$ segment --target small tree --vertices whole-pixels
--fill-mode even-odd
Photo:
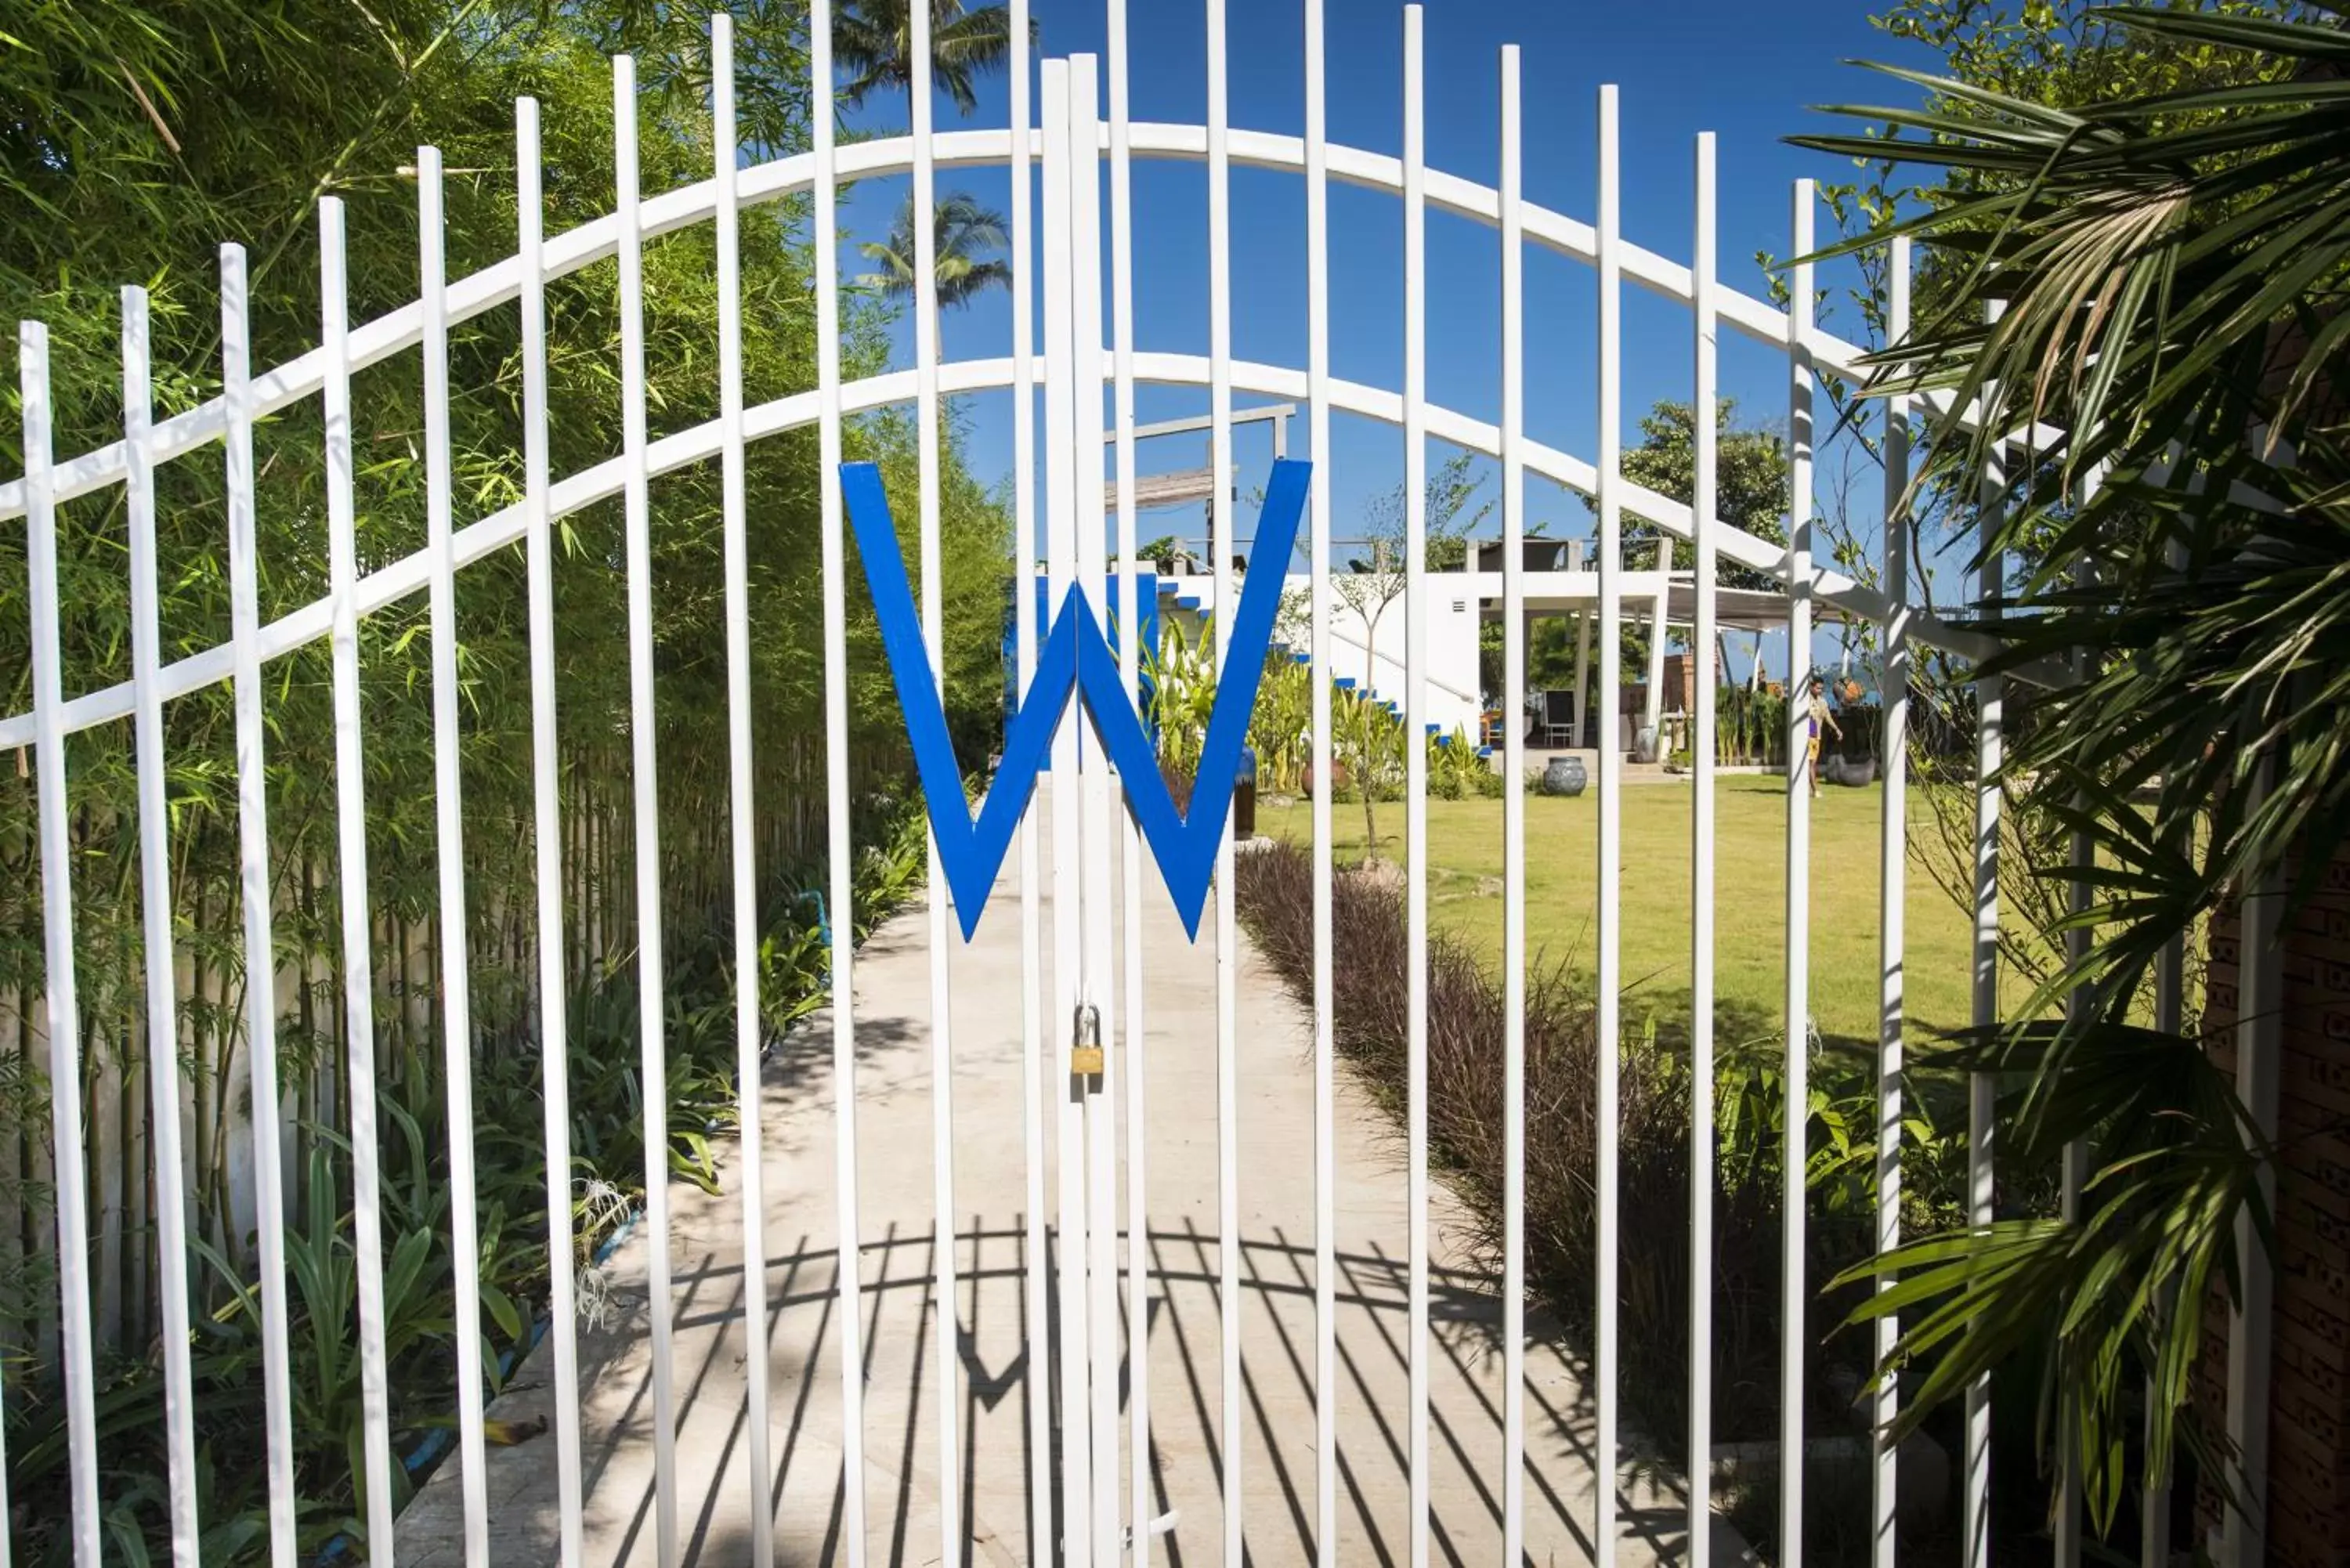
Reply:
[[[1375,806],[1381,794],[1398,787],[1403,771],[1402,722],[1384,703],[1373,700],[1366,691],[1335,693],[1332,712],[1334,752],[1359,793],[1366,820],[1366,862],[1379,860]]]
[[[1349,571],[1333,576],[1335,592],[1365,626],[1366,677],[1362,689],[1365,707],[1378,707],[1367,700],[1378,676],[1379,622],[1409,585],[1407,488],[1400,483],[1368,507],[1363,540],[1367,554],[1349,562]],[[1489,499],[1471,508],[1484,480],[1473,472],[1473,454],[1461,452],[1447,460],[1425,483],[1425,561],[1430,569],[1458,568],[1466,560],[1467,536],[1492,509]],[[1348,769],[1362,788],[1371,851],[1376,856],[1375,789],[1352,761]],[[1353,719],[1334,716],[1334,741],[1347,735]],[[1368,746],[1369,731],[1357,736]],[[1392,715],[1379,714],[1393,727]]]

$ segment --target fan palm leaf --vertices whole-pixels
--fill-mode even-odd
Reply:
[[[2198,1038],[2146,1029],[2143,997],[2165,951],[2249,889],[2305,895],[2350,837],[2350,464],[2339,376],[2350,332],[2350,34],[2329,23],[2155,8],[2095,12],[2143,43],[2189,42],[2239,53],[2242,81],[2060,110],[1910,72],[1888,72],[1932,95],[1926,109],[1850,108],[1886,133],[1793,138],[1821,151],[1940,171],[1934,205],[1822,256],[1912,234],[1936,256],[1945,288],[1913,335],[1872,357],[1873,391],[1936,394],[1917,483],[1971,495],[1986,465],[2028,436],[2003,506],[1984,508],[1975,535],[1976,566],[2004,553],[2020,569],[1982,621],[2005,645],[1986,673],[2074,662],[2081,678],[2037,701],[2031,723],[2011,732],[2003,783],[2089,851],[2040,870],[2086,886],[2088,899],[2047,933],[2094,935],[2001,1025],[1963,1038],[1950,1062],[2012,1086],[2002,1107],[2002,1168],[2043,1167],[2069,1142],[2095,1151],[2076,1220],[2021,1220],[1909,1243],[1852,1272],[1889,1281],[1857,1314],[1902,1314],[1904,1332],[1880,1378],[1904,1366],[1905,1428],[2025,1349],[2043,1349],[2043,1452],[2066,1454],[2101,1524],[2114,1517],[2135,1432],[2134,1389],[2149,1390],[2144,1479],[2163,1484],[2176,1448],[2220,1458],[2218,1435],[2199,1425],[2189,1386],[2212,1293],[2237,1291],[2240,1220],[2268,1244],[2262,1178],[2277,1158]]]
[[[966,306],[987,289],[1010,286],[1011,266],[999,254],[1009,242],[1005,220],[965,192],[952,192],[938,200],[933,210],[933,275],[940,309]],[[901,207],[887,241],[865,243],[859,250],[879,267],[858,281],[892,298],[911,298],[916,291],[917,270],[913,202],[910,194]]]
[[[850,0],[836,13],[833,31],[835,60],[849,73],[838,94],[849,106],[861,106],[875,91],[909,91],[913,78],[911,0]],[[963,0],[930,0],[931,28],[931,77],[934,87],[947,92],[962,114],[968,116],[978,107],[974,82],[981,76],[1003,67],[1010,55],[1010,17],[1002,3],[967,7]]]

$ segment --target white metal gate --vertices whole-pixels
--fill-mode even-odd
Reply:
[[[1590,223],[1524,200],[1519,57],[1504,50],[1496,84],[1499,182],[1492,188],[1424,164],[1421,15],[1403,9],[1400,157],[1326,140],[1324,0],[1305,0],[1302,137],[1232,128],[1224,0],[1207,0],[1207,117],[1201,126],[1130,120],[1125,0],[1109,0],[1107,56],[1044,61],[1033,104],[1027,0],[1012,0],[1011,128],[936,132],[931,124],[930,6],[913,5],[910,136],[843,145],[819,113],[810,151],[743,165],[733,126],[733,26],[712,18],[712,177],[640,195],[629,61],[615,61],[616,202],[610,216],[544,235],[536,105],[517,106],[516,167],[525,220],[512,257],[464,278],[446,279],[441,254],[441,166],[418,153],[423,293],[416,304],[357,327],[346,322],[339,202],[320,202],[321,348],[256,375],[247,357],[244,253],[222,247],[222,395],[193,411],[151,423],[141,291],[124,290],[124,440],[54,462],[47,340],[38,324],[19,334],[26,462],[0,512],[28,525],[33,711],[0,720],[0,747],[32,747],[36,765],[47,958],[38,1033],[47,1039],[77,1563],[101,1560],[101,1445],[94,1394],[88,1179],[70,896],[69,734],[129,718],[136,727],[173,1551],[193,1563],[202,1499],[193,1440],[162,704],[223,680],[235,690],[245,950],[270,950],[274,892],[264,792],[264,685],[271,659],[332,639],[345,943],[363,953],[374,938],[365,889],[359,618],[422,588],[431,595],[442,901],[446,929],[463,933],[455,573],[519,542],[529,554],[546,1143],[551,1211],[570,1214],[551,528],[558,518],[616,495],[628,524],[635,831],[656,833],[650,487],[658,475],[715,457],[725,476],[744,1272],[765,1279],[743,459],[746,442],[811,424],[820,432],[831,907],[852,908],[843,421],[910,401],[920,452],[921,629],[940,658],[939,452],[941,400],[1013,388],[1018,537],[1044,524],[1051,604],[1074,587],[1096,617],[1136,625],[1135,389],[1139,382],[1206,388],[1219,493],[1230,493],[1238,392],[1304,404],[1306,449],[1329,462],[1334,412],[1401,429],[1409,507],[1406,734],[1421,735],[1426,698],[1426,448],[1432,439],[1500,462],[1506,651],[1503,711],[1523,711],[1526,473],[1592,494],[1598,505],[1598,670],[1611,696],[1618,680],[1627,507],[1696,545],[1696,645],[1711,647],[1718,562],[1777,575],[1787,586],[1793,648],[1808,648],[1815,602],[1885,626],[1889,655],[1884,824],[1881,1107],[1897,1128],[1902,1044],[1903,753],[1908,646],[1931,643],[1967,657],[1986,646],[1908,602],[1908,566],[1892,530],[1888,597],[1813,558],[1810,516],[1814,378],[1865,378],[1854,346],[1811,320],[1810,270],[1797,265],[1789,312],[1716,279],[1713,146],[1695,147],[1696,207],[1686,265],[1626,241],[1618,219],[1617,96],[1597,102],[1598,202]],[[1149,1108],[1142,900],[1159,897],[1120,781],[1073,711],[1053,735],[1048,836],[1035,811],[1015,854],[1023,995],[1030,1443],[1058,1468],[1028,1499],[1030,1558],[1107,1567],[1170,1524],[1149,1485]],[[741,212],[805,194],[820,278],[837,277],[841,182],[910,171],[916,212],[931,207],[941,166],[1009,164],[1014,337],[1008,356],[941,363],[932,231],[915,223],[911,369],[843,384],[838,298],[820,287],[816,386],[753,409],[743,400],[737,254]],[[1715,472],[1711,420],[1699,419],[1696,505],[1682,504],[1623,479],[1620,297],[1626,281],[1688,307],[1692,393],[1700,410],[1716,393],[1716,342],[1723,327],[1784,352],[1794,450],[1792,546],[1726,528],[1711,510]],[[1612,1562],[1619,1520],[1616,1127],[1623,756],[1612,726],[1601,726],[1598,810],[1596,1497],[1591,1551]],[[1427,751],[1406,745],[1410,1071],[1408,1407],[1393,1415],[1409,1470],[1408,1562],[1431,1561]],[[1222,1540],[1226,1568],[1243,1562],[1243,1210],[1236,1128],[1249,1115],[1229,829],[1215,852]],[[1503,1559],[1524,1560],[1524,739],[1513,722],[1503,744],[1506,1198]],[[430,481],[430,544],[417,555],[359,574],[352,543],[350,382],[357,369],[419,351]],[[324,407],[332,592],[297,612],[260,624],[252,535],[255,420],[318,396]],[[592,468],[548,472],[545,290],[548,281],[617,255],[621,306],[623,450]],[[652,441],[647,433],[641,251],[648,237],[709,222],[717,242],[720,414]],[[270,988],[253,986],[248,1028],[273,1559],[296,1563],[276,1016]],[[448,419],[448,337],[454,323],[518,302],[525,350],[523,499],[468,520],[456,517]],[[155,626],[154,469],[224,452],[234,635],[222,647],[165,663]],[[1335,378],[1331,367],[1328,191],[1333,181],[1398,198],[1406,348],[1402,386],[1386,389]],[[1209,195],[1205,353],[1143,350],[1133,300],[1132,165],[1139,157],[1204,161]],[[1263,363],[1234,353],[1229,185],[1233,163],[1296,176],[1305,215],[1306,363]],[[1587,462],[1528,432],[1523,256],[1529,244],[1590,265],[1597,276],[1598,449]],[[831,1054],[837,1113],[842,1557],[865,1561],[853,925],[832,924]],[[1498,226],[1499,423],[1429,401],[1428,213]],[[120,486],[130,549],[132,679],[93,688],[58,666],[56,506]],[[473,1204],[465,954],[445,964],[460,1441],[466,1559],[487,1560],[488,1498]],[[1315,791],[1313,1384],[1337,1383],[1331,802]],[[369,1417],[364,1463],[373,1556],[391,1561],[390,1453],[370,1062],[356,1056],[348,1086]],[[1695,691],[1694,1163],[1711,1160],[1713,882],[1713,684]],[[651,1531],[665,1566],[679,1553],[669,1217],[665,1179],[648,1181],[656,1508]],[[563,1560],[583,1562],[583,1459],[569,1235],[555,1238],[550,1349]],[[934,843],[930,893],[935,1213],[949,1236],[956,1213],[949,958],[959,940]],[[1804,1106],[1809,894],[1804,792],[1790,790],[1785,933],[1786,1096]],[[1333,665],[1330,484],[1317,472],[1306,508],[1316,775],[1329,778]],[[1337,1561],[1341,1494],[1337,1401],[1316,1400],[1309,1507],[1321,1565]],[[662,1082],[664,1014],[657,861],[640,854],[645,1081]],[[1970,1405],[1963,1494],[1967,1563],[1988,1562],[1988,1396]],[[1996,834],[1978,865],[1977,1019],[1996,1008]],[[1789,1449],[1801,1447],[1804,1294],[1800,1266],[1787,1269],[1783,1353]],[[1694,1344],[1708,1344],[1711,1203],[1691,1206]],[[1707,1467],[1690,1470],[1683,1562],[1708,1560]],[[1900,1212],[1898,1134],[1879,1144],[1877,1224],[1891,1241]],[[1896,1556],[1890,1455],[1874,1464],[1876,1560]],[[829,0],[813,0],[811,53],[816,102],[833,84]],[[1019,680],[1034,679],[1041,634],[1034,594],[1015,592]],[[1977,1095],[1971,1171],[1983,1214],[1991,1174],[1988,1092]],[[1692,1356],[1689,1452],[1710,1451],[1704,1355]],[[935,1444],[942,1473],[962,1459],[956,1397],[939,1399]],[[969,1540],[953,1487],[943,1489],[940,1560],[961,1560]],[[366,966],[343,1002],[354,1040],[375,1029]],[[1898,505],[1908,409],[1894,409],[1887,504]],[[1813,248],[1807,184],[1794,191],[1790,250]],[[1998,691],[1986,682],[1981,761],[1996,765]],[[747,1422],[749,1465],[773,1473],[769,1421]],[[747,1358],[748,1406],[775,1401],[766,1356]],[[953,1246],[937,1247],[938,1300],[962,1287]],[[1906,325],[1907,253],[1897,250],[1891,328]],[[754,1561],[774,1560],[770,1512],[755,1509]],[[1804,1513],[1801,1467],[1786,1467],[1784,1519]],[[667,1144],[660,1096],[646,1096],[648,1148]],[[1217,548],[1213,591],[1233,603],[1230,549]],[[1800,1217],[1802,1159],[1789,1159],[1788,1213]],[[951,1392],[963,1376],[942,1347],[936,1374]],[[1129,701],[1137,639],[1119,639]],[[1981,789],[1981,821],[1995,827],[1996,787]],[[1801,1220],[1786,1228],[1790,1262],[1801,1262]]]

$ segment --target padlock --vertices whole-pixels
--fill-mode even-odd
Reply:
[[[1106,1070],[1098,1010],[1091,1003],[1080,1003],[1076,1008],[1074,1024],[1070,1070],[1076,1075],[1099,1075]]]

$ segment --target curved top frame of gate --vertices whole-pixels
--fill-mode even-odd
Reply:
[[[550,282],[617,254],[621,219],[610,213],[545,240],[544,274]],[[328,361],[321,347],[254,378],[249,389],[255,421],[321,391]],[[452,327],[518,297],[523,265],[516,254],[448,285],[445,313]],[[714,177],[642,200],[638,212],[646,240],[714,219],[719,196]],[[188,454],[224,435],[226,405],[218,398],[150,427],[149,459],[159,464]],[[348,335],[353,372],[420,344],[424,313],[419,301],[376,317]],[[738,202],[744,209],[813,190],[816,156],[806,151],[742,169],[737,177]],[[1716,282],[1711,295],[1720,321],[1772,348],[1792,348],[1788,313]],[[1496,189],[1430,168],[1421,174],[1428,208],[1498,227],[1502,202]],[[1009,165],[1014,136],[1008,128],[933,132],[932,167],[949,169]],[[1595,266],[1598,243],[1592,226],[1527,201],[1520,204],[1528,243]],[[53,495],[59,503],[122,481],[128,470],[124,441],[112,442],[55,465]],[[1617,242],[1622,276],[1667,298],[1694,307],[1691,269],[1622,239]],[[625,461],[617,455],[551,483],[547,513],[557,519],[621,493]],[[1232,164],[1304,173],[1307,156],[1303,137],[1230,128],[1224,143]],[[1133,157],[1207,161],[1210,134],[1202,125],[1135,121],[1127,130]],[[1402,196],[1403,160],[1331,142],[1324,151],[1330,179]],[[356,586],[359,613],[375,611],[428,585],[432,553],[424,548],[365,576]],[[842,181],[910,172],[916,157],[911,135],[837,147],[833,168]],[[456,531],[452,546],[461,567],[525,536],[525,504],[517,501]],[[718,455],[724,439],[715,418],[649,442],[649,474],[657,475]],[[328,634],[332,599],[324,597],[260,628],[260,657],[272,659]],[[813,388],[744,410],[744,439],[749,441],[818,422],[819,393]],[[1814,564],[1810,574],[1814,596],[1864,618],[1884,621],[1894,607],[1885,594]],[[917,399],[917,370],[908,368],[841,384],[841,412],[848,415]],[[158,673],[165,701],[229,679],[233,653],[225,643],[168,665]],[[1230,382],[1239,391],[1304,401],[1312,390],[1304,369],[1234,358]],[[1403,426],[1404,398],[1398,392],[1334,377],[1324,383],[1330,408]],[[1422,410],[1428,435],[1495,457],[1500,455],[1499,426],[1430,402]],[[937,369],[941,395],[1013,387],[1015,364],[1010,356],[941,362]],[[68,699],[59,716],[68,734],[132,713],[132,683],[125,681]],[[1209,387],[1208,356],[1137,350],[1131,358],[1137,382]],[[1531,438],[1523,442],[1525,468],[1588,495],[1597,489],[1594,464]],[[1692,536],[1691,507],[1618,476],[1621,503],[1684,540]],[[1722,556],[1785,578],[1790,552],[1724,523],[1713,531]],[[1911,609],[1911,638],[1970,659],[1989,655],[1991,640]],[[1868,379],[1860,348],[1815,327],[1804,337],[1814,364],[1859,383]],[[26,746],[36,739],[33,714],[0,718],[0,747]],[[21,477],[0,486],[0,522],[26,514],[26,485]],[[1046,380],[1043,355],[1031,357],[1031,385]],[[1949,394],[1928,394],[1920,400],[1947,412]],[[1042,131],[1030,130],[1031,159],[1041,157]]]

